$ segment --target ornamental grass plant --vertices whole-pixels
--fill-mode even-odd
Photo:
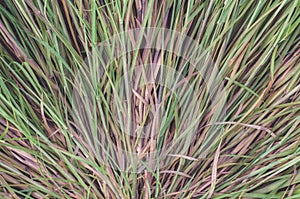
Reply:
[[[300,198],[300,0],[209,0],[74,0],[0,0],[0,198],[158,198]]]

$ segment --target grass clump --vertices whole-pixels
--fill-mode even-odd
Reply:
[[[106,1],[84,0],[73,1],[67,0],[2,0],[0,4],[0,161],[0,198],[300,198],[300,152],[299,148],[300,128],[300,65],[299,60],[300,48],[300,0],[249,1],[239,0],[226,1],[174,0],[159,1],[127,0]]]

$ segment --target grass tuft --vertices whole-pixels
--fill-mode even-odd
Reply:
[[[0,6],[0,198],[300,198],[300,58],[300,0],[257,1],[229,0],[204,1],[198,0],[148,0],[99,1],[93,0],[1,0]],[[163,34],[154,36],[155,45],[163,48],[143,48],[152,42],[147,35]],[[164,50],[166,46],[173,51]],[[195,66],[191,63],[195,57]],[[166,85],[158,84],[159,80]]]

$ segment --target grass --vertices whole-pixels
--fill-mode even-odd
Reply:
[[[65,0],[2,0],[0,7],[0,198],[300,198],[300,192],[300,83],[300,4],[299,0],[250,1],[238,0],[219,0],[211,1],[189,0],[185,1],[177,0],[121,0],[110,1],[82,0],[75,1]],[[173,30],[159,39],[155,45],[168,46],[172,51],[165,51],[154,48],[144,48],[148,27],[153,27]],[[205,51],[209,61],[197,62],[195,67],[184,58],[199,52],[198,45]],[[191,39],[196,46],[188,45],[184,49],[184,39],[176,37],[177,33]],[[141,84],[148,81],[149,76],[166,84],[162,86],[156,83]],[[146,64],[158,65],[154,70],[147,71]],[[157,156],[157,152],[168,152],[168,156]],[[148,127],[143,130],[136,130],[138,125]],[[99,51],[99,46],[105,47],[102,55]],[[115,58],[116,49],[122,54]],[[131,30],[144,34],[136,35]],[[130,46],[137,47],[129,52]],[[130,85],[133,78],[134,90]],[[126,42],[127,47],[119,49]]]

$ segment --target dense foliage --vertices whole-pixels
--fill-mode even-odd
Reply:
[[[300,65],[299,61],[300,47],[300,0],[213,0],[209,1],[195,0],[75,0],[1,0],[0,6],[0,198],[300,198]],[[213,121],[220,113],[205,96],[207,90],[199,75],[193,76],[191,67],[181,64],[184,60],[170,52],[163,53],[153,49],[137,49],[120,59],[116,59],[101,72],[101,80],[96,89],[102,101],[90,111],[103,126],[105,138],[130,151],[136,150],[137,145],[144,154],[163,149],[180,133],[184,125],[177,118],[184,110],[188,113],[194,111],[196,132],[185,155],[174,154],[171,162],[155,169],[147,168],[141,171],[129,172],[112,166],[123,164],[117,157],[114,162],[100,160],[97,150],[102,146],[98,134],[86,135],[74,118],[74,92],[76,75],[85,65],[88,55],[104,41],[121,32],[146,27],[164,28],[174,30],[192,39],[209,54],[227,95],[223,99],[226,105],[226,111],[222,121]],[[168,115],[167,119],[161,120],[160,125],[152,128],[159,136],[151,135],[141,143],[138,135],[131,136],[122,134],[122,127],[116,118],[129,118],[129,114],[121,110],[113,112],[111,108],[118,101],[114,94],[118,80],[129,70],[139,64],[160,63],[180,72],[201,97],[195,104],[189,104],[186,96],[179,101],[169,94],[169,88],[154,84],[141,87],[134,92],[131,103],[138,108],[133,111],[143,123],[155,118],[143,105],[162,103]],[[217,132],[204,156],[198,154],[211,126],[211,121],[218,122]],[[109,48],[108,52],[113,54],[114,48]],[[183,110],[177,107],[181,103]],[[98,77],[96,72],[92,77]]]

